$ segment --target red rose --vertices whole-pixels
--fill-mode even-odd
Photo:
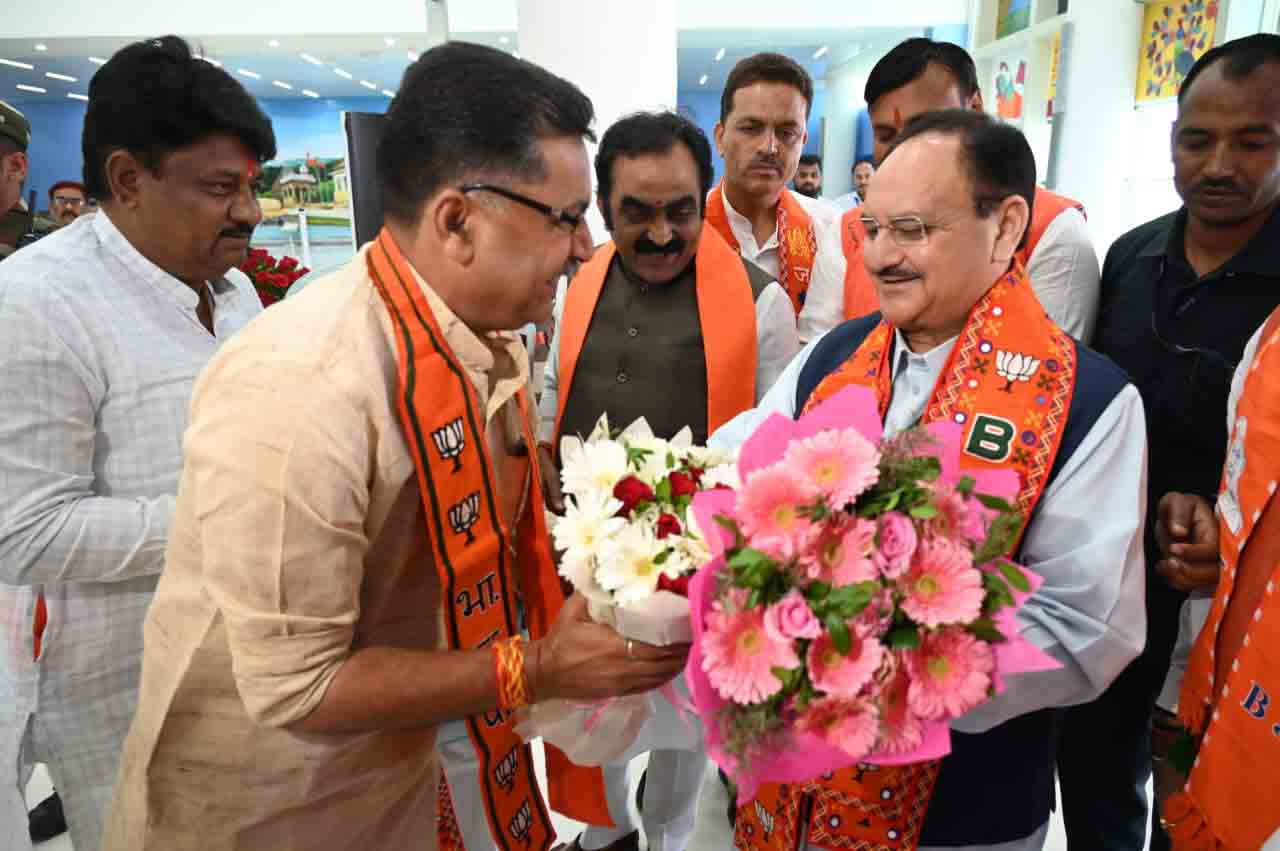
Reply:
[[[661,591],[664,590],[674,593],[682,597],[688,597],[688,590],[691,577],[687,575],[681,576],[675,579],[671,579],[665,574],[660,574],[657,583],[657,590]]]
[[[698,492],[698,485],[694,478],[688,474],[678,471],[674,471],[669,474],[668,480],[669,480],[671,487],[672,498],[678,498],[684,496],[692,496]]]
[[[279,261],[277,268],[282,272],[289,272],[293,270],[298,266],[298,262],[295,258],[286,256]]]
[[[691,477],[696,484],[701,485],[702,478],[706,471],[702,468],[694,467],[690,467],[688,471],[689,476]]]
[[[297,275],[300,277],[307,275],[311,272],[310,268],[304,266],[297,271]]]
[[[627,518],[640,503],[654,500],[655,494],[652,488],[632,474],[617,482],[612,495],[623,503],[623,507],[618,511],[616,516]]]
[[[248,252],[248,256],[254,258],[260,258],[269,256],[267,250],[260,248],[250,248]]]
[[[678,518],[670,513],[664,513],[658,518],[657,527],[657,539],[663,539],[671,535],[678,535],[682,533],[682,527]]]

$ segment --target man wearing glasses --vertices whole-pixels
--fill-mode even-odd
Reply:
[[[697,125],[674,113],[640,113],[621,119],[604,134],[596,159],[598,206],[614,239],[599,249],[568,286],[540,405],[547,491],[558,494],[553,455],[560,435],[588,435],[603,413],[618,428],[644,416],[658,437],[669,439],[687,425],[696,444],[704,444],[710,431],[757,403],[799,349],[794,313],[788,296],[773,278],[737,254],[713,228],[704,227],[705,200],[713,178],[710,143]],[[603,771],[615,828],[591,827],[576,841],[581,850],[638,848],[638,826],[628,812],[627,762],[653,745],[641,809],[649,849],[656,851],[683,851],[691,835],[706,759],[701,737],[663,703],[663,713],[651,720],[634,748]]]
[[[1143,847],[1147,809],[1144,786],[1152,771],[1152,711],[1168,670],[1179,629],[1179,613],[1189,590],[1207,597],[1217,583],[1217,558],[1211,555],[1207,569],[1196,569],[1177,558],[1168,578],[1157,572],[1156,519],[1161,499],[1172,492],[1196,494],[1211,502],[1217,494],[1228,437],[1221,413],[1245,344],[1280,301],[1280,47],[1280,36],[1256,35],[1227,43],[1203,55],[1183,81],[1171,143],[1175,186],[1184,203],[1182,209],[1143,225],[1115,241],[1103,269],[1101,310],[1094,345],[1130,374],[1146,405],[1150,453],[1146,547],[1148,566],[1148,631],[1145,651],[1098,701],[1066,712],[1060,756],[1061,783],[1068,836],[1073,847],[1137,850]],[[1163,830],[1154,818],[1152,848],[1168,848]],[[1169,727],[1169,712],[1156,710],[1155,730]],[[1192,526],[1183,543],[1194,543]]]
[[[1054,322],[1078,340],[1086,343],[1092,334],[1097,308],[1099,275],[1097,257],[1088,234],[1082,205],[1073,200],[1037,187],[1026,243],[1019,251],[1037,297]],[[974,61],[959,45],[913,37],[898,44],[875,65],[867,79],[865,94],[875,136],[875,160],[879,162],[906,122],[925,111],[951,108],[984,109]],[[876,289],[861,259],[865,239],[860,227],[860,212],[855,209],[843,215],[840,232],[848,264],[842,292],[833,299],[811,307],[824,327],[877,310]]]
[[[76,181],[65,180],[54,184],[49,190],[50,206],[50,213],[58,227],[64,227],[77,219],[85,210],[88,198],[84,185]]]
[[[492,841],[500,848],[547,851],[556,835],[526,746],[514,731],[515,714],[535,700],[609,697],[655,689],[684,668],[688,646],[658,648],[631,641],[589,620],[581,596],[565,602],[551,559],[535,457],[527,351],[513,330],[550,316],[558,278],[592,252],[582,215],[590,202],[591,103],[574,85],[508,53],[452,41],[423,54],[408,70],[388,111],[376,158],[387,226],[347,266],[264,314],[208,365],[192,400],[184,467],[164,574],[147,620],[141,698],[126,745],[103,849],[110,851],[273,849],[436,849],[439,769],[437,727],[464,718],[477,758]],[[559,781],[570,779],[579,798],[588,791],[562,756],[547,751],[553,805],[565,806]],[[519,638],[523,619],[533,640]]]
[[[919,422],[954,423],[962,429],[962,468],[1014,470],[1022,483],[1017,503],[1028,520],[1014,556],[1045,580],[1020,613],[1028,637],[1063,665],[1056,670],[1011,677],[1004,693],[952,723],[952,752],[939,763],[838,772],[814,792],[793,786],[766,786],[737,816],[737,848],[771,848],[770,835],[797,836],[800,848],[904,847],[1032,851],[1043,847],[1054,797],[1056,708],[1095,698],[1141,650],[1144,633],[1142,537],[1145,436],[1141,399],[1115,365],[1076,342],[1046,316],[1017,257],[1033,213],[1036,162],[1021,132],[975,110],[950,110],[923,114],[906,125],[884,159],[860,218],[867,235],[864,259],[884,313],[846,322],[802,350],[757,408],[737,418],[712,436],[712,445],[737,445],[771,412],[792,416],[852,385],[875,393],[890,437]]]

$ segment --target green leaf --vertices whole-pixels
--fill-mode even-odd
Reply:
[[[839,587],[831,591],[826,600],[827,610],[844,618],[849,619],[856,617],[863,612],[870,603],[879,587],[876,582],[865,582],[857,584]]]
[[[985,614],[992,614],[1008,606],[1015,605],[1016,601],[1005,580],[995,573],[983,571],[983,586],[986,592],[983,609]]]
[[[972,492],[976,484],[975,480],[971,477],[966,475],[962,477],[955,487],[956,492],[968,497]]]
[[[1001,561],[996,564],[1000,572],[1013,588],[1023,593],[1029,593],[1031,590],[1031,585],[1025,575],[1017,566],[1010,562],[1006,561]]]
[[[663,479],[654,490],[658,501],[666,503],[671,501],[672,497],[672,488],[669,479]]]
[[[805,590],[805,597],[812,602],[821,602],[825,600],[831,592],[832,586],[828,583],[821,581],[813,581]]]
[[[912,518],[926,520],[936,517],[939,513],[938,509],[933,504],[925,503],[911,507],[909,513]]]
[[[790,692],[798,688],[803,673],[802,669],[790,669],[779,667],[771,667],[771,672],[782,684],[784,692]]]
[[[834,615],[828,615],[825,622],[826,628],[837,650],[843,655],[848,655],[852,648],[852,643],[850,631],[848,625],[844,619]]]
[[[654,564],[660,566],[664,564],[669,558],[673,551],[673,548],[668,547],[659,553],[654,559]]]
[[[1012,505],[1002,498],[982,493],[973,493],[972,496],[988,509],[995,510],[1004,513],[1011,513],[1015,510]]]
[[[898,650],[916,649],[921,644],[921,638],[918,629],[913,626],[897,628],[889,632],[886,638],[886,642],[891,649]]]
[[[644,465],[649,455],[653,454],[653,450],[633,447],[627,447],[627,461],[629,466],[638,470]]]
[[[756,588],[751,591],[746,604],[746,608],[750,610],[756,609],[760,607],[762,593],[760,589]]]
[[[1004,635],[996,626],[993,620],[989,618],[982,618],[975,621],[968,626],[968,631],[976,637],[989,643],[1002,643],[1007,640]]]
[[[1022,526],[1021,515],[1013,514],[1002,514],[989,526],[987,539],[974,555],[974,562],[978,564],[984,564],[1009,554],[1017,540]]]
[[[673,453],[669,451],[666,457],[666,466],[669,468],[674,468],[676,465],[676,461],[675,457]]]
[[[735,538],[740,537],[740,530],[736,521],[725,515],[717,514],[713,516],[713,521],[722,527],[734,534]]]

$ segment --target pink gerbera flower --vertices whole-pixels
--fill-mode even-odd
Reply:
[[[737,515],[743,532],[750,540],[751,546],[783,560],[793,558],[805,549],[815,533],[815,526],[801,511],[802,507],[813,502],[814,498],[799,475],[782,463],[751,472],[737,498]]]
[[[994,654],[990,646],[961,629],[954,628],[926,635],[917,649],[909,651],[907,662],[912,681],[908,691],[908,703],[911,710],[922,718],[932,720],[958,717],[987,700],[994,664]]]
[[[989,510],[976,499],[966,497],[949,485],[938,484],[934,489],[934,503],[939,513],[929,523],[930,529],[936,537],[961,537],[978,546],[986,540],[989,524],[996,512]]]
[[[906,595],[900,607],[915,621],[929,627],[955,623],[967,623],[979,618],[985,593],[983,589],[981,573],[973,565],[969,549],[949,539],[933,537],[922,542],[905,577],[901,580],[900,588]]]
[[[872,557],[877,527],[873,521],[861,518],[842,523],[828,523],[823,526],[817,536],[813,546],[805,558],[806,571],[810,579],[818,579],[837,585],[847,585],[878,579],[879,573]]]
[[[874,705],[867,701],[835,698],[826,698],[811,702],[797,723],[798,729],[821,738],[830,744],[843,750],[854,758],[861,758],[873,749],[879,734],[879,723]]]
[[[782,463],[797,472],[813,492],[824,496],[831,507],[838,509],[854,502],[859,495],[878,481],[880,453],[874,445],[855,428],[823,431],[811,437],[793,442],[787,450]]]
[[[851,639],[851,648],[848,655],[842,654],[836,646],[829,635],[825,633],[810,644],[807,655],[808,671],[814,686],[828,695],[836,697],[849,698],[855,697],[872,678],[883,662],[885,649],[878,641],[862,638],[855,631]]]
[[[908,696],[911,682],[905,667],[899,667],[881,688],[879,703],[882,728],[878,752],[891,755],[907,753],[919,747],[923,739],[923,725],[920,719],[910,708]]]
[[[735,592],[731,595],[732,608],[717,600],[708,616],[702,648],[704,655],[702,666],[711,684],[722,698],[743,705],[762,702],[780,691],[783,685],[771,671],[776,667],[788,669],[799,667],[801,661],[790,641],[781,641],[771,637],[764,623],[765,610],[761,608],[740,610],[746,594]]]

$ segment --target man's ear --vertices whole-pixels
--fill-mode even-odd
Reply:
[[[124,149],[116,149],[109,154],[104,165],[105,178],[112,200],[128,210],[137,206],[145,174],[146,168],[132,153]]]
[[[1030,224],[1031,210],[1025,199],[1019,195],[1012,195],[1002,201],[994,214],[997,218],[998,227],[992,254],[993,263],[1005,264],[1011,261],[1023,242],[1023,237]]]
[[[445,254],[449,259],[461,266],[467,266],[473,262],[476,252],[476,230],[479,225],[478,207],[468,195],[456,189],[447,189],[429,200],[419,223],[419,228],[427,228],[433,231],[430,235],[433,241],[442,246]]]

